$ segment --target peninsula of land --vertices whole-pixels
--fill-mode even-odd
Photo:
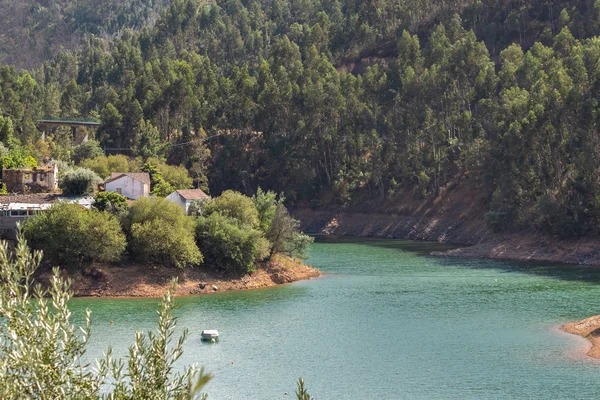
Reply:
[[[587,353],[588,356],[596,359],[600,359],[600,315],[590,317],[580,321],[572,322],[566,324],[561,328],[565,331],[572,334],[578,335],[587,339],[591,342],[591,347]]]
[[[172,279],[177,277],[178,281],[176,295],[195,295],[226,291],[256,289],[320,277],[321,273],[318,269],[306,265],[299,261],[280,255],[275,255],[265,266],[243,276],[201,268],[177,269],[156,265],[144,265],[140,264],[116,266],[98,265],[92,265],[76,272],[70,272],[62,270],[64,275],[72,280],[71,290],[76,297],[161,297],[168,289]],[[51,276],[51,270],[45,269],[38,274],[37,278],[41,283],[48,282]]]

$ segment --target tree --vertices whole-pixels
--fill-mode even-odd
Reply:
[[[151,190],[153,194],[159,197],[165,197],[172,193],[175,189],[164,179],[160,171],[152,164],[146,163],[142,168],[143,171],[149,173],[151,180]]]
[[[104,156],[104,152],[97,141],[93,140],[88,140],[90,141],[85,142],[74,148],[73,159],[76,164],[80,164],[82,160],[91,159]]]
[[[266,237],[271,244],[270,256],[279,253],[285,253],[291,256],[303,258],[307,258],[306,253],[314,239],[309,236],[304,234],[299,231],[299,221],[291,217],[284,205],[281,202],[277,204],[275,212],[271,225]]]
[[[258,212],[260,230],[266,234],[270,229],[272,223],[275,216],[278,202],[276,198],[277,197],[276,193],[271,191],[265,192],[259,187],[256,193],[252,198],[255,206]],[[283,196],[280,196],[279,202],[283,202],[284,200]]]
[[[198,217],[196,229],[196,240],[205,257],[204,264],[216,269],[222,269],[233,272],[246,274],[255,270],[254,263],[264,258],[268,252],[268,246],[260,231],[246,227],[240,228],[239,222],[218,212],[215,212],[207,216]]]
[[[100,192],[95,196],[93,206],[96,209],[100,211],[106,211],[112,214],[119,215],[127,210],[127,198],[115,192]]]
[[[177,321],[173,315],[176,280],[160,302],[158,329],[147,334],[136,333],[135,344],[131,346],[127,363],[122,360],[113,360],[112,351],[108,349],[106,358],[98,361],[98,369],[90,369],[82,361],[91,332],[91,310],[86,310],[84,326],[76,327],[71,320],[72,314],[68,306],[71,296],[69,281],[62,278],[58,268],[54,269],[49,289],[44,291],[39,284],[33,287],[33,277],[42,259],[42,252],[32,252],[23,237],[19,236],[13,257],[6,242],[0,242],[0,315],[4,316],[0,333],[0,397],[4,399],[38,398],[43,399],[63,398],[112,399],[140,398],[167,399],[194,399],[212,377],[194,365],[186,367],[179,373],[173,374],[174,363],[181,357],[187,330],[170,350]]]
[[[139,133],[135,136],[134,155],[141,157],[144,161],[151,157],[157,157],[161,149],[160,133],[157,128],[152,125],[150,121],[142,119],[139,125]]]
[[[156,158],[149,158],[147,163],[155,167],[155,169],[165,181],[168,184],[175,190],[191,188],[193,183],[188,171],[185,167],[181,166],[169,165]]]
[[[59,185],[62,190],[64,195],[71,196],[78,196],[89,195],[95,192],[98,185],[103,181],[96,173],[89,169],[85,168],[78,168],[76,169],[70,170],[65,173],[59,183]]]
[[[208,216],[213,213],[219,213],[225,217],[229,218],[233,221],[240,227],[246,229],[254,229],[260,226],[259,215],[255,205],[252,199],[238,192],[227,190],[207,204],[205,208],[205,212]]]
[[[101,177],[105,178],[110,176],[111,173],[116,172],[133,172],[130,167],[129,159],[124,155],[119,154],[115,155],[96,157],[92,159],[85,159],[80,163],[80,167],[90,169],[97,173]]]
[[[131,205],[127,214],[123,219],[123,226],[129,238],[129,251],[135,259],[142,262],[155,262],[165,265],[181,268],[200,264],[204,257],[198,248],[194,239],[194,220],[184,215],[183,209],[177,205],[165,199],[159,198],[147,198],[141,197]]]
[[[90,262],[114,262],[120,260],[126,246],[126,240],[118,220],[111,214],[95,210],[86,210],[76,204],[56,203],[49,210],[42,212],[38,217],[27,219],[22,228],[23,235],[31,244],[34,249],[43,250],[47,260],[69,266],[77,266]]]

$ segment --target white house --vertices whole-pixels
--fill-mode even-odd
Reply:
[[[186,215],[190,214],[189,213],[189,207],[193,200],[207,199],[210,197],[200,189],[189,189],[187,190],[177,190],[170,194],[167,198],[168,200],[177,204],[184,209]]]
[[[136,200],[139,197],[148,196],[150,192],[150,178],[149,174],[144,172],[145,173],[112,173],[110,178],[104,183],[105,191],[118,193],[130,199]]]

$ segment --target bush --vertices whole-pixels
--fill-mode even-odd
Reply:
[[[133,203],[123,221],[123,226],[129,237],[129,248],[131,253],[137,260],[145,262],[152,261],[181,268],[191,265],[196,265],[202,263],[203,257],[194,240],[194,223],[193,219],[185,216],[182,208],[166,199],[158,198],[140,198]]]
[[[216,212],[221,214],[226,217],[235,220],[237,225],[242,228],[249,229],[255,229],[259,227],[260,223],[258,211],[252,199],[238,192],[227,190],[206,205],[205,209],[205,213],[209,215]]]
[[[77,164],[86,159],[91,159],[104,156],[104,152],[97,141],[93,140],[89,140],[74,148],[73,160]]]
[[[149,163],[143,164],[142,170],[149,173],[151,180],[151,190],[153,194],[159,197],[165,197],[171,194],[175,189],[167,182],[166,182],[161,173],[155,166]]]
[[[60,180],[59,185],[65,195],[70,196],[76,196],[89,195],[93,193],[102,180],[96,173],[91,170],[84,168],[77,168],[79,169],[70,170],[64,173],[63,177]]]
[[[102,156],[83,160],[80,164],[81,167],[90,169],[97,173],[100,177],[105,178],[109,176],[113,172],[133,172],[133,171],[130,165],[130,160],[124,155],[119,154],[119,155]]]
[[[175,336],[176,320],[173,315],[175,282],[160,303],[157,330],[148,333],[136,332],[135,343],[129,347],[129,359],[112,359],[110,348],[106,352],[106,357],[96,361],[96,368],[90,368],[84,361],[91,330],[91,310],[86,310],[83,327],[74,325],[69,307],[71,296],[69,281],[62,278],[58,268],[54,269],[48,290],[43,290],[38,285],[33,291],[30,285],[41,260],[40,252],[31,252],[26,242],[20,238],[14,252],[10,251],[6,242],[0,242],[0,314],[3,318],[0,339],[0,399],[34,398],[39,399],[130,399],[134,398],[155,399],[176,399],[207,398],[199,392],[212,376],[196,369],[195,365],[177,369],[181,372],[174,373],[174,365],[181,355],[187,335],[186,329],[178,340]]]
[[[511,210],[505,209],[497,211],[490,211],[485,214],[484,218],[488,227],[494,232],[498,233],[501,232],[505,232],[509,230],[513,227],[514,221],[514,212]]]
[[[161,175],[164,180],[176,190],[193,188],[193,181],[189,174],[188,170],[182,166],[169,165],[157,158],[149,158],[147,163],[154,166]]]
[[[589,223],[590,219],[580,207],[569,207],[566,205],[558,203],[555,199],[550,196],[543,196],[537,201],[536,208],[536,223],[537,227],[541,232],[557,236],[564,239],[564,238],[580,236],[586,233],[589,229]]]
[[[271,191],[265,192],[259,187],[256,193],[252,198],[253,201],[258,213],[259,219],[259,225],[262,232],[267,233],[269,230],[275,214],[278,203],[276,197],[276,193]],[[283,196],[280,196],[280,202],[283,202]]]
[[[282,203],[277,204],[273,219],[266,237],[271,244],[270,256],[279,253],[285,253],[292,257],[307,258],[307,253],[308,249],[314,240],[313,238],[300,232],[299,229],[299,221],[291,217],[288,211]]]
[[[113,214],[117,215],[123,212],[127,209],[127,199],[123,196],[117,193],[113,192],[99,192],[94,199],[93,207],[101,211],[107,211]]]
[[[254,263],[266,255],[268,244],[259,231],[254,229],[243,229],[238,226],[238,221],[218,213],[213,213],[209,216],[198,218],[196,230],[196,239],[205,256],[205,263],[213,267],[239,273],[249,273],[255,270]]]
[[[111,262],[119,260],[126,247],[126,241],[117,218],[107,213],[94,210],[86,210],[75,204],[59,203],[54,205],[47,211],[35,218],[27,219],[22,228],[23,235],[35,249],[43,250],[46,258],[54,262],[67,265],[80,265],[86,262]]]

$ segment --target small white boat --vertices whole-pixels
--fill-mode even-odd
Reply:
[[[217,330],[203,330],[201,334],[201,340],[204,341],[209,341],[214,342],[218,340],[219,334]]]

